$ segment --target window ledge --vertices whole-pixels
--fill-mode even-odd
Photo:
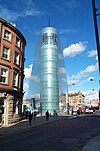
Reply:
[[[10,62],[12,61],[5,58],[1,57],[1,59],[6,61]]]
[[[12,41],[9,40],[5,38],[2,39],[12,44]]]

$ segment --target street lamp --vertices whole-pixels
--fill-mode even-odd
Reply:
[[[95,7],[95,0],[92,0],[92,6],[93,12],[94,24],[95,32],[96,40],[97,50],[98,58],[99,72],[99,77],[100,75],[100,46],[99,39],[98,28],[97,21],[97,17],[98,15],[99,17],[100,13],[98,14],[96,13],[99,9]],[[100,79],[99,81],[99,104],[100,102]]]
[[[67,111],[69,115],[69,95],[68,97],[69,90],[69,86],[74,85],[76,84],[73,83],[69,85],[67,83]]]

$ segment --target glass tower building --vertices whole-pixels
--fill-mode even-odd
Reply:
[[[29,87],[26,92],[26,97],[27,99],[31,99],[35,98],[35,102],[39,102],[39,110],[44,114],[47,110],[52,114],[54,113],[54,109],[57,112],[59,112],[60,104],[60,99],[59,99],[61,95],[66,93],[67,91],[67,85],[66,72],[64,64],[64,60],[63,53],[60,47],[60,39],[58,33],[56,29],[52,27],[46,27],[41,30],[39,38],[37,42],[36,48],[33,50],[34,54],[32,68],[30,79],[29,78]],[[24,82],[26,82],[28,83],[27,81]]]
[[[58,37],[57,30],[55,28],[51,27],[47,27],[43,29],[42,28],[41,37],[41,41],[40,64],[40,101],[41,105],[42,113],[45,113],[47,110],[51,113],[53,113],[55,109],[55,111],[59,112],[59,85],[58,68]]]

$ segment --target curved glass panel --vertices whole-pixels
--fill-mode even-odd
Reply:
[[[30,79],[29,87],[28,91],[27,98],[34,98],[39,100],[42,113],[44,113],[48,110],[51,113],[53,113],[55,109],[58,113],[59,111],[59,97],[61,93],[66,93],[67,91],[67,86],[66,73],[64,64],[64,60],[62,50],[61,52],[59,37],[56,29],[51,27],[46,27],[48,28],[44,28],[41,32],[37,46],[35,52],[34,62]]]

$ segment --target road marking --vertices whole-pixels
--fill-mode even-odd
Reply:
[[[78,116],[70,116],[72,117],[68,117],[68,119],[76,118]]]

